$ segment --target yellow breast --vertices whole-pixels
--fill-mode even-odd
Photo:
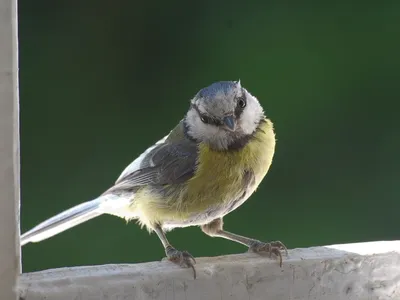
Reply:
[[[216,151],[211,149],[205,144],[200,144],[199,155],[199,161],[200,163],[195,176],[188,182],[188,195],[187,199],[182,199],[189,205],[194,201],[193,205],[197,207],[201,210],[217,202],[223,202],[238,198],[243,192],[243,188],[242,183],[245,172],[250,170],[254,175],[255,179],[253,191],[260,183],[268,171],[271,164],[275,148],[275,136],[272,123],[269,119],[265,121],[261,125],[251,140],[242,149],[235,151]]]
[[[175,194],[173,198],[165,199],[159,199],[145,190],[139,192],[135,197],[132,209],[136,210],[140,222],[149,227],[156,222],[161,223],[178,223],[192,216],[200,215],[212,207],[223,207],[227,203],[243,196],[244,189],[243,184],[243,178],[248,170],[254,175],[253,184],[247,188],[246,199],[256,189],[268,171],[273,158],[275,147],[275,136],[272,122],[268,119],[261,123],[257,131],[248,143],[241,150],[223,151],[216,151],[204,144],[199,145],[198,167],[194,177],[180,187],[180,192]]]

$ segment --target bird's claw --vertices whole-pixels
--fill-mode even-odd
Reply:
[[[196,264],[196,260],[195,259],[189,252],[185,251],[180,251],[170,246],[165,249],[166,253],[168,260],[169,260],[177,264],[182,267],[187,268],[192,268],[194,275],[194,279],[196,279],[196,271],[194,267],[194,264]]]
[[[288,252],[286,247],[283,243],[279,241],[275,241],[267,243],[259,241],[254,241],[249,248],[249,252],[261,253],[264,252],[269,253],[270,258],[271,257],[273,253],[274,254],[279,257],[280,267],[282,267],[282,251],[284,251],[286,255],[287,256],[288,256]]]

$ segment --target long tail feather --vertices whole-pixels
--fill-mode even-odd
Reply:
[[[104,213],[100,208],[100,204],[104,201],[103,197],[96,198],[97,199],[80,204],[65,211],[41,223],[27,232],[22,235],[20,240],[21,246],[22,246],[30,242],[38,242],[44,240],[64,231],[79,224],[89,220]]]

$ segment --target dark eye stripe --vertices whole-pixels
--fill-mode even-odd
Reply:
[[[201,112],[196,104],[192,103],[191,106],[193,108],[196,110],[199,116],[202,120],[203,123],[207,124],[211,124],[217,126],[221,125],[221,122],[209,116],[204,114]]]
[[[193,103],[192,102],[191,107],[195,109],[200,117],[202,116],[202,114],[199,109],[197,105]]]

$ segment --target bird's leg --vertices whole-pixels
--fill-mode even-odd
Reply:
[[[206,234],[212,237],[220,237],[236,242],[240,243],[249,247],[249,251],[258,253],[267,252],[270,256],[274,254],[279,257],[280,262],[280,266],[282,266],[282,255],[281,251],[285,251],[287,256],[287,249],[283,243],[279,241],[275,241],[267,243],[262,242],[254,239],[242,236],[223,230],[223,222],[222,218],[218,218],[207,224],[201,226],[202,231]]]
[[[194,274],[194,278],[196,278],[196,271],[194,267],[194,265],[196,262],[194,258],[191,254],[186,251],[181,251],[174,248],[169,242],[165,234],[160,225],[155,225],[154,230],[161,241],[164,247],[167,258],[171,261],[183,267],[189,268],[190,266],[193,270]]]

